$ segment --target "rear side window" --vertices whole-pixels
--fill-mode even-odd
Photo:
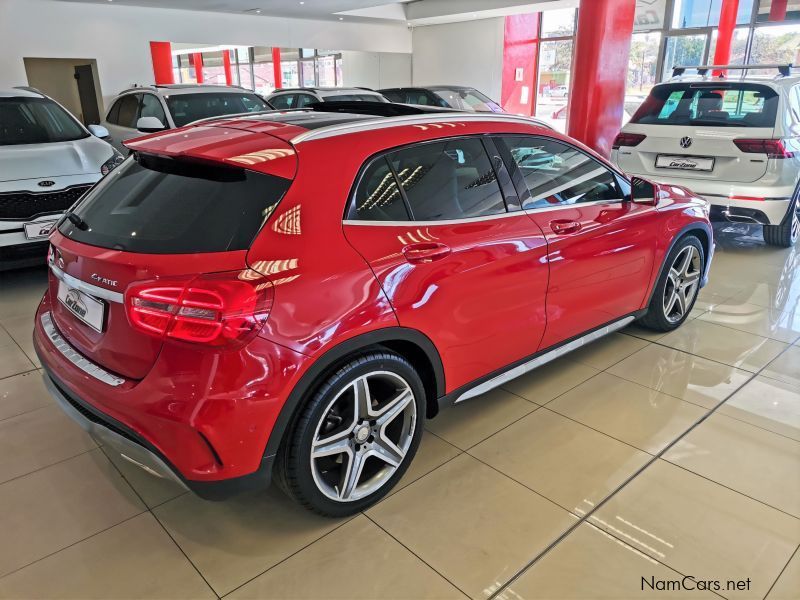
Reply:
[[[481,141],[475,138],[465,138],[415,146],[390,154],[389,159],[405,192],[414,220],[423,221],[450,220],[494,215],[506,212],[505,203],[495,173]]]
[[[531,196],[523,202],[523,209],[534,209],[599,201],[621,201],[624,197],[624,190],[620,189],[617,177],[601,163],[577,149],[555,140],[530,136],[522,137],[507,137],[503,139],[524,178]]]
[[[743,83],[675,83],[656,87],[632,118],[631,123],[650,125],[713,126],[728,127],[766,127],[770,128],[775,126],[779,97],[773,89],[763,85]]]
[[[143,94],[141,109],[139,117],[141,118],[146,117],[156,117],[163,125],[167,125],[167,119],[160,101],[154,94]]]
[[[391,102],[400,103],[406,102],[405,96],[401,90],[392,90],[388,91],[384,91],[380,92]]]
[[[409,217],[399,188],[393,174],[385,157],[381,157],[372,162],[363,174],[356,192],[355,202],[348,218],[373,221],[408,221]]]
[[[61,233],[74,240],[96,246],[131,252],[165,254],[217,252],[247,249],[262,226],[290,186],[289,180],[243,169],[195,163],[147,155],[138,154],[128,159],[89,192],[74,211],[85,222],[85,228],[79,228],[67,219],[58,227]]]

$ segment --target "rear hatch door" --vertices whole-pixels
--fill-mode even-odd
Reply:
[[[163,341],[135,328],[130,323],[124,302],[124,292],[132,283],[153,280],[172,282],[190,279],[198,275],[246,268],[247,249],[290,185],[290,179],[211,161],[199,161],[194,157],[147,154],[141,149],[92,189],[74,211],[74,217],[63,220],[52,237],[50,296],[54,320],[62,335],[86,357],[108,370],[129,378],[139,379],[145,376],[159,355]],[[275,146],[275,137],[255,134],[271,140],[270,145]]]
[[[748,183],[759,180],[767,172],[768,160],[766,155],[743,152],[734,141],[738,139],[771,139],[774,134],[779,95],[771,88],[760,84],[738,83],[705,83],[676,83],[657,86],[624,129],[626,133],[640,134],[646,137],[635,147],[622,146],[618,153],[619,166],[625,171],[650,175],[656,179],[673,177],[690,179]]]

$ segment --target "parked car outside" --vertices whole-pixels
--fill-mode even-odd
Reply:
[[[569,94],[569,87],[564,84],[551,87],[547,87],[542,91],[545,96],[561,98],[567,98]]]
[[[751,223],[763,226],[764,239],[769,244],[781,247],[793,246],[800,235],[800,78],[789,74],[788,67],[783,75],[776,77],[733,77],[723,79],[704,76],[679,76],[656,86],[615,140],[611,160],[626,172],[669,184],[685,186],[711,202],[711,220]]]
[[[267,96],[267,100],[278,110],[303,108],[312,104],[320,102],[351,102],[356,101],[379,102],[389,102],[379,93],[366,88],[318,87],[305,87],[303,88],[282,88]]]
[[[102,124],[110,133],[110,141],[118,151],[127,154],[123,143],[128,140],[149,133],[184,126],[194,121],[224,115],[271,110],[269,103],[261,96],[247,89],[231,86],[184,84],[133,87],[124,91],[114,98]]]
[[[499,113],[504,112],[501,106],[474,88],[463,86],[430,86],[426,87],[411,87],[395,88],[379,90],[391,102],[425,106],[433,106],[471,112],[490,112]]]
[[[445,407],[468,400],[634,321],[658,331],[672,331],[686,320],[708,273],[714,247],[707,202],[678,187],[631,180],[586,147],[524,117],[439,112],[394,117],[302,110],[214,120],[128,142],[133,155],[89,193],[51,235],[49,286],[35,315],[34,345],[43,365],[46,385],[63,409],[105,445],[150,471],[176,480],[207,499],[267,485],[272,477],[295,501],[331,517],[353,514],[377,502],[402,478],[420,443],[424,422]]]
[[[122,156],[101,138],[107,136],[107,131],[97,124],[86,127],[55,100],[31,88],[0,89],[0,270],[44,263],[50,229],[63,212],[73,204],[97,181],[122,161]]]

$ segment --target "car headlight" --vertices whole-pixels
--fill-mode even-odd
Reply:
[[[102,165],[100,171],[103,176],[107,175],[109,173],[118,166],[124,161],[124,157],[118,152],[115,150],[111,157]]]

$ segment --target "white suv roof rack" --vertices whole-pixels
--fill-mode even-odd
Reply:
[[[704,77],[712,70],[723,70],[721,71],[736,70],[745,71],[759,69],[773,69],[777,70],[780,76],[785,77],[791,76],[794,65],[790,63],[788,64],[761,64],[739,65],[701,65],[673,66],[673,78],[683,76],[687,70],[696,70],[699,76]]]

